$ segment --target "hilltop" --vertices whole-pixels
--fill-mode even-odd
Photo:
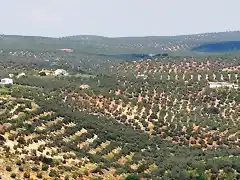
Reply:
[[[199,46],[203,44],[230,41],[240,41],[240,31],[232,31],[234,32],[229,32],[207,33],[190,35],[172,36],[167,36],[133,37],[120,37],[112,38],[99,36],[81,35],[72,36],[57,38],[42,37],[32,36],[24,36],[2,35],[0,39],[0,47],[6,49],[37,50],[43,49],[46,50],[54,50],[64,48],[70,48],[75,49],[75,51],[88,53],[112,55],[116,54],[135,53],[145,53],[147,54],[152,53],[156,54],[161,53],[171,52],[178,53],[190,53],[192,48]]]

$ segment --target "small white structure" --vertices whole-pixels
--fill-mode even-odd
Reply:
[[[54,73],[55,76],[68,76],[68,72],[66,70],[62,69],[57,69]]]
[[[140,74],[138,71],[138,76],[137,74],[136,78],[141,78],[146,79],[148,76],[144,74]]]
[[[19,74],[16,76],[17,79],[21,77],[26,76],[27,75],[23,72]]]
[[[221,82],[209,82],[209,87],[212,88],[216,88],[225,87],[238,89],[238,85],[233,83]]]
[[[12,78],[14,77],[14,74],[9,74],[9,77]]]
[[[0,85],[1,84],[5,85],[12,84],[13,84],[13,79],[8,78],[5,78],[1,79]]]
[[[62,51],[69,52],[73,52],[73,49],[70,49],[66,48],[64,49],[59,49]]]
[[[80,89],[88,89],[90,86],[86,84],[82,84],[84,85],[80,85]]]

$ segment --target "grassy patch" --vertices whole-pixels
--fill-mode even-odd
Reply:
[[[6,94],[10,93],[10,89],[5,87],[0,87],[0,94]]]
[[[11,88],[14,89],[26,88],[33,89],[39,89],[40,87],[31,86],[18,84],[13,84]]]
[[[77,74],[73,76],[77,77],[88,78],[93,78],[97,76],[86,74]]]

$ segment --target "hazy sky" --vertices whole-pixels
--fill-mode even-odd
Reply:
[[[196,33],[235,30],[240,30],[240,25],[239,21],[240,15],[240,0],[148,0],[20,0],[2,0],[0,7],[0,34],[7,34],[36,35],[58,37],[72,35],[100,35],[113,37],[114,36],[141,36],[156,35],[160,36],[167,35],[190,34]]]

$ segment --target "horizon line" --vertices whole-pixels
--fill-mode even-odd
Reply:
[[[154,35],[138,36],[114,36],[114,37],[98,35],[84,34],[63,36],[59,37],[48,36],[34,35],[15,34],[9,34],[1,33],[0,36],[13,36],[30,37],[34,37],[49,38],[53,38],[57,39],[61,38],[65,38],[77,36],[91,36],[107,38],[111,39],[118,38],[136,38],[153,37],[170,37],[187,36],[199,35],[208,34],[212,34],[223,33],[240,32],[240,30],[231,30],[233,31],[229,31],[209,32],[195,33],[189,34],[185,34],[169,35],[164,35],[166,36],[160,35]]]

